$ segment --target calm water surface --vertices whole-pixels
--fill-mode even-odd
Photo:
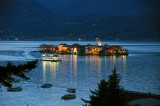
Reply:
[[[90,94],[89,89],[93,90],[97,88],[97,83],[102,79],[108,79],[108,75],[112,73],[114,66],[117,68],[117,72],[123,77],[120,84],[127,90],[134,91],[143,92],[147,93],[150,92],[156,94],[160,94],[160,42],[102,42],[102,44],[117,45],[121,45],[125,48],[129,50],[129,56],[106,56],[102,57],[98,56],[88,56],[66,55],[59,55],[63,62],[55,62],[39,61],[36,69],[27,74],[31,79],[28,81],[22,81],[19,83],[13,85],[16,86],[22,86],[23,91],[19,92],[7,92],[3,86],[3,92],[0,93],[0,106],[25,106],[29,103],[29,106],[37,106],[35,105],[44,106],[79,106],[83,104],[80,98],[88,99]],[[87,44],[96,44],[96,42],[66,42],[36,41],[0,41],[0,65],[6,65],[7,61],[11,61],[15,64],[19,64],[24,63],[31,60],[37,59],[41,59],[41,53],[34,53],[30,51],[39,50],[39,46],[42,44],[52,44],[57,45],[61,43],[74,44],[72,43]],[[77,98],[73,100],[69,100],[67,101],[61,100],[61,96],[68,93],[66,91],[67,88],[76,88],[77,90],[76,94]],[[40,88],[40,86],[45,83],[50,83],[54,85],[52,88],[48,88],[44,89]]]

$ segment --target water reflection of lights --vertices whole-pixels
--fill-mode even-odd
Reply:
[[[85,67],[82,68],[84,68],[89,72],[87,73],[91,76],[95,76],[95,74],[97,78],[100,79],[102,75],[101,74],[103,69],[108,70],[108,68],[116,66],[116,68],[121,69],[125,72],[126,72],[126,56],[109,56],[101,57],[97,55],[94,55],[90,56],[86,56],[84,62],[85,60]],[[84,60],[78,60],[78,58],[80,59],[83,57],[79,57],[76,55],[67,55],[69,56],[63,55],[64,60],[62,64],[63,67],[67,67],[68,68],[66,71],[60,69],[58,73],[60,73],[60,77],[64,77],[68,74],[69,74],[71,83],[71,86],[75,87],[77,83],[77,74],[79,62]],[[50,80],[56,81],[56,75],[59,68],[59,62],[56,62],[42,61],[43,69],[43,79],[45,84],[47,81],[47,79],[52,79]],[[68,69],[69,69],[69,71],[67,71]]]
[[[98,77],[100,81],[101,71],[101,59],[102,58],[98,57]]]
[[[70,78],[72,81],[72,69],[73,71],[72,65],[73,67],[72,61],[73,61],[72,57],[74,56],[70,55]],[[71,84],[72,86],[72,82],[71,80]]]
[[[105,69],[107,65],[107,59],[106,61],[107,56],[105,56]]]
[[[113,55],[113,62],[115,68],[116,66],[116,55]]]
[[[110,64],[112,67],[113,61],[113,57],[111,56],[109,56],[110,60]]]
[[[121,66],[122,62],[122,56],[118,56],[119,60],[118,58],[118,64],[120,64],[120,70],[122,68],[122,64]]]
[[[123,59],[123,67],[125,73],[126,71],[126,56],[124,54]]]
[[[113,67],[119,67],[121,70],[121,67],[123,67],[123,71],[126,72],[126,56],[125,55],[121,56],[118,56],[114,55],[112,56],[108,56],[110,57],[105,56],[105,69],[107,69],[107,64],[108,66],[107,62],[109,62],[107,60],[111,61],[110,62],[111,67],[113,64]],[[123,62],[122,60],[123,58]]]
[[[46,82],[46,74],[49,70],[49,74],[50,74],[52,78],[51,78],[53,81],[53,78],[55,82],[56,78],[56,71],[58,71],[59,63],[60,62],[54,62],[46,61],[42,61],[43,71],[43,80],[45,84]]]
[[[42,61],[43,71],[43,79],[44,83],[47,81],[45,80],[46,78],[46,65],[44,61]]]
[[[74,55],[74,78],[76,81],[77,77],[77,55]]]
[[[77,74],[77,55],[70,55],[70,73],[71,85],[74,84],[74,88],[76,86]],[[73,82],[75,83],[72,83],[72,78],[74,81]],[[73,77],[73,75],[74,75],[74,76]]]
[[[98,79],[100,79],[101,73],[101,57],[97,55],[89,55],[91,56],[86,56],[86,67],[89,65],[91,65],[89,67],[95,67],[97,69],[97,73]],[[92,73],[93,70],[90,70],[91,74],[94,75],[95,73],[94,72]],[[88,63],[87,61],[89,61],[89,64]],[[93,65],[94,65],[95,66],[93,66]],[[88,68],[87,67],[87,69],[88,69]]]

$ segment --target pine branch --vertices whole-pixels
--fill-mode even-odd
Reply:
[[[17,66],[12,64],[11,62],[8,62],[6,66],[0,66],[0,83],[6,87],[11,87],[13,82],[16,83],[20,81],[15,78],[13,78],[13,76],[21,78],[26,80],[30,79],[24,74],[29,72],[33,69],[36,68],[36,63],[37,65],[38,60],[34,60],[36,61],[30,61],[25,64],[21,64]]]

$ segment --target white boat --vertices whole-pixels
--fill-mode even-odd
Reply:
[[[62,96],[61,99],[68,100],[77,98],[76,97],[76,95],[74,94],[69,94]]]
[[[22,88],[20,87],[16,87],[12,88],[8,88],[7,90],[13,92],[18,91],[22,91]]]
[[[58,55],[48,54],[42,54],[42,61],[50,61],[55,62],[62,61],[59,57]]]

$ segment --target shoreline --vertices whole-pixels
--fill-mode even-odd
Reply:
[[[98,54],[86,54],[82,55],[71,53],[57,53],[53,52],[41,51],[32,51],[30,52],[37,53],[35,52],[44,53],[52,54],[65,55],[71,55],[84,56],[90,56],[94,55],[99,56],[128,56],[128,53],[124,54],[108,54],[104,55]]]
[[[160,100],[160,95],[156,94],[147,93],[132,91],[128,91],[124,90],[124,93],[126,100],[125,102],[128,103],[135,100],[140,99],[152,98]]]

